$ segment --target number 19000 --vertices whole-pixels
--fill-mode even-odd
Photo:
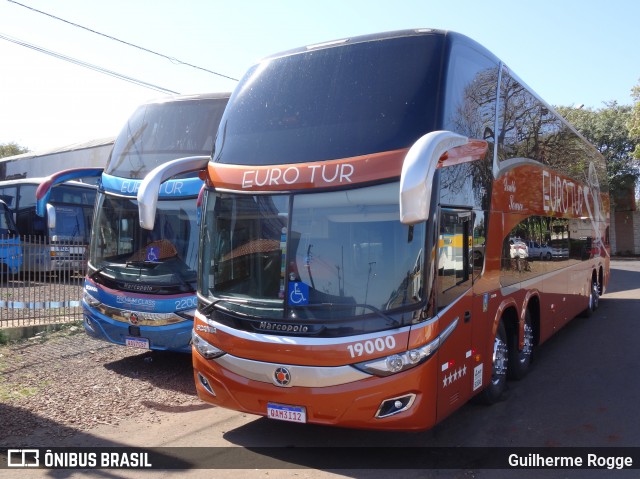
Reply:
[[[386,350],[395,348],[396,344],[394,336],[385,336],[384,338],[380,337],[373,340],[368,340],[347,345],[347,348],[352,358],[364,356],[364,354],[371,355],[377,352],[383,352]]]

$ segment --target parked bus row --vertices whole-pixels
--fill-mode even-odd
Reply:
[[[85,330],[94,337],[118,344],[141,348],[189,352],[196,301],[198,233],[197,199],[204,181],[195,175],[184,175],[163,184],[156,205],[155,228],[151,231],[141,228],[136,197],[143,177],[157,166],[179,158],[189,157],[193,161],[209,161],[219,121],[229,96],[225,93],[178,96],[151,102],[140,106],[129,119],[114,142],[113,149],[104,167],[89,170],[80,168],[69,170],[50,176],[37,192],[38,212],[46,215],[50,205],[50,193],[69,184],[71,179],[92,176],[98,179],[88,252],[87,272],[82,300]]]
[[[307,47],[266,58],[249,69],[233,93],[181,98],[143,105],[125,125],[104,168],[94,170],[98,183],[83,300],[86,332],[102,339],[132,347],[191,351],[198,397],[212,404],[278,420],[377,429],[425,429],[435,425],[476,395],[491,403],[500,399],[508,378],[519,379],[528,372],[533,350],[579,313],[592,314],[609,280],[609,204],[604,159],[562,118],[527,87],[503,62],[473,40],[452,32],[422,29],[351,38]],[[68,171],[50,178],[37,192],[37,212],[45,215],[56,185],[88,172]],[[533,262],[534,247],[552,246],[552,260],[543,252]]]
[[[528,372],[533,350],[577,314],[594,312],[609,279],[609,207],[604,158],[490,52],[461,34],[432,30],[412,30],[346,39],[307,47],[269,57],[250,68],[232,94],[220,123],[211,161],[196,165],[188,161],[157,168],[145,178],[137,196],[142,227],[155,228],[152,208],[162,181],[197,168],[205,179],[200,230],[198,301],[193,334],[193,366],[198,396],[211,404],[278,420],[377,429],[428,429],[477,395],[489,403],[500,399],[508,378],[521,378]],[[537,268],[512,268],[512,238],[555,241],[567,251],[566,260],[529,262]]]
[[[28,273],[84,272],[87,258],[87,249],[96,194],[95,182],[90,178],[81,178],[82,182],[71,182],[54,188],[50,194],[48,209],[38,216],[36,212],[36,191],[39,185],[45,182],[49,175],[59,174],[64,169],[74,167],[90,168],[98,165],[103,166],[112,150],[114,138],[105,138],[36,152],[26,153],[0,159],[0,196],[11,216],[14,228],[8,231],[0,229],[0,241],[6,244],[7,236],[14,242],[22,238],[22,246],[13,262],[19,264],[17,268],[8,267],[7,263],[1,262],[9,273],[23,272]]]

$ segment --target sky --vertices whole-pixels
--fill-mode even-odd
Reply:
[[[116,135],[138,104],[175,92],[183,94],[232,90],[247,69],[262,57],[301,46],[358,35],[402,29],[433,28],[457,31],[474,39],[494,53],[549,104],[600,109],[608,100],[632,105],[631,88],[640,83],[640,54],[637,34],[640,2],[625,0],[547,0],[525,1],[503,0],[325,0],[312,2],[303,0],[102,0],[0,0],[0,143],[15,143],[34,152]],[[84,64],[130,78],[126,81],[80,65]]]

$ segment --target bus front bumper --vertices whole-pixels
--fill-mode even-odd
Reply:
[[[353,428],[399,430],[423,430],[432,427],[436,421],[436,382],[437,372],[433,360],[397,375],[385,377],[372,376],[350,383],[325,387],[282,387],[244,377],[222,367],[214,360],[206,360],[194,348],[192,356],[197,394],[203,401],[225,408],[277,419],[270,411],[281,406],[304,410],[304,422]],[[395,414],[384,417],[375,417],[388,402],[411,397],[409,407]]]
[[[159,326],[141,326],[137,327],[123,322],[114,320],[97,312],[86,304],[83,299],[82,303],[83,311],[83,323],[86,333],[97,339],[120,345],[136,347],[142,349],[163,350],[187,353],[191,353],[191,334],[193,327],[193,322],[189,320],[174,324]]]

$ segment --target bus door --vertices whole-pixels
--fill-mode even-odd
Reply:
[[[473,212],[469,209],[441,208],[439,218],[439,233],[436,257],[437,264],[436,299],[441,332],[456,323],[454,329],[439,350],[438,369],[438,378],[437,419],[442,419],[466,402],[471,393],[473,384],[473,368],[471,347],[472,341],[472,309],[473,305],[472,282],[472,268]]]

